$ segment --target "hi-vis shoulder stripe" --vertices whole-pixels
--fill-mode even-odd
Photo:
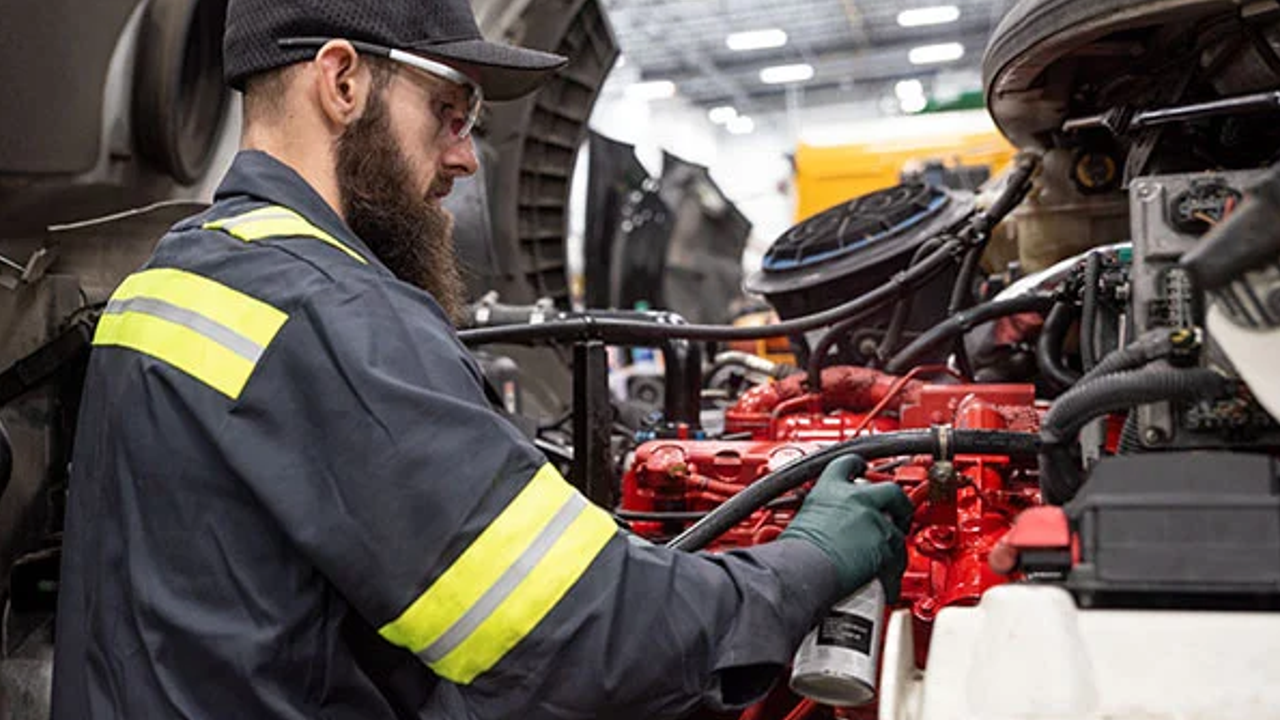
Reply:
[[[341,251],[362,264],[367,264],[367,260],[349,246],[309,222],[299,214],[288,208],[281,206],[267,206],[233,217],[213,221],[203,224],[204,229],[221,230],[246,242],[261,240],[266,238],[295,236],[306,237],[321,241]]]
[[[212,387],[233,399],[237,399],[265,349],[287,319],[286,314],[268,304],[209,279],[178,269],[151,269],[129,276],[111,297],[98,324],[93,343],[99,346],[114,346],[128,348],[163,361]]]
[[[495,665],[533,630],[578,580],[618,528],[606,512],[593,505],[567,483],[554,467],[548,463],[431,586],[394,620],[378,631],[386,640],[414,651],[437,675],[464,685]]]

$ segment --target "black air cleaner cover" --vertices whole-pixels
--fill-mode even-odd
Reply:
[[[764,295],[784,319],[822,311],[865,293],[885,283],[906,266],[915,250],[929,239],[950,230],[975,210],[972,194],[921,184],[904,184],[862,196],[829,209],[791,228],[774,243],[763,259],[761,270],[746,279],[746,290]],[[940,300],[945,307],[947,299],[945,290]]]

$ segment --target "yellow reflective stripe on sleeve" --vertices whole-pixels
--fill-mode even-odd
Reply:
[[[468,683],[494,665],[522,640],[547,615],[578,580],[605,545],[617,533],[617,526],[605,511],[583,500],[586,507],[561,538],[501,605],[460,645],[440,661],[429,664],[437,674],[460,683]]]
[[[352,248],[311,223],[295,211],[282,206],[267,206],[236,216],[213,221],[203,224],[204,229],[224,231],[246,242],[251,242],[274,237],[288,237],[293,236],[306,237],[321,241],[343,252],[362,264],[367,264],[367,260]]]
[[[117,290],[109,302],[95,332],[94,345],[123,347],[151,356],[180,370],[234,399],[238,398],[266,347],[287,319],[286,314],[263,302],[206,278],[177,269],[152,269],[130,276]]]
[[[538,624],[578,579],[617,530],[606,512],[590,504],[549,465],[544,465],[520,493],[433,584],[396,619],[379,630],[383,637],[416,653],[440,676],[458,683],[467,683],[494,665]]]
[[[140,272],[126,278],[113,294],[111,300],[115,302],[141,297],[154,298],[198,314],[262,346],[268,345],[287,317],[285,313],[264,302],[215,281],[187,271],[168,268],[158,268]]]

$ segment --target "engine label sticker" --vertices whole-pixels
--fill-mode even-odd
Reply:
[[[831,611],[823,619],[818,628],[817,644],[841,647],[866,655],[870,655],[874,624],[867,618],[857,615],[835,611]]]

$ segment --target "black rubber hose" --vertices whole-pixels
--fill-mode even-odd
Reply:
[[[985,236],[1019,204],[1031,190],[1033,177],[1041,162],[1040,156],[1034,153],[1022,152],[1015,159],[1016,164],[1002,192],[987,210],[981,213],[973,227],[975,231]]]
[[[1008,180],[1003,191],[986,211],[982,212],[971,226],[970,231],[976,240],[965,256],[953,287],[949,301],[947,315],[951,316],[971,306],[973,280],[990,239],[990,231],[1013,210],[1026,197],[1032,186],[1032,178],[1041,161],[1037,155],[1024,153],[1018,156],[1015,168]]]
[[[468,346],[496,343],[525,344],[543,342],[571,342],[597,340],[612,344],[639,343],[679,338],[700,341],[756,340],[800,333],[826,326],[890,302],[901,294],[929,281],[953,261],[953,255],[965,245],[960,239],[947,242],[918,265],[898,274],[889,282],[859,297],[822,312],[772,325],[749,327],[686,324],[680,325],[659,324],[588,315],[572,315],[544,323],[470,329],[458,332],[459,339]]]
[[[973,278],[976,273],[990,236],[983,235],[981,241],[969,249],[965,256],[955,282],[952,288],[952,294],[948,305],[947,318],[971,306]],[[958,337],[954,340],[952,352],[955,357],[956,366],[965,378],[973,378],[973,369],[962,339]]]
[[[1088,383],[1097,378],[1139,368],[1170,354],[1172,350],[1171,330],[1159,329],[1148,332],[1126,347],[1115,350],[1102,358],[1095,367],[1081,377],[1080,384]]]
[[[957,454],[988,454],[1010,456],[1031,456],[1038,452],[1038,437],[1028,433],[937,428],[933,430],[907,431],[860,437],[828,447],[794,461],[763,477],[712,511],[704,518],[667,543],[668,548],[693,552],[701,549],[772,500],[816,477],[828,463],[838,457],[852,454],[866,460],[904,455],[929,454],[942,455],[949,458]]]
[[[846,318],[835,325],[823,334],[810,356],[807,363],[808,385],[810,392],[818,393],[822,392],[821,383],[821,370],[826,362],[829,351],[840,339],[845,336],[856,326],[865,321],[866,317],[878,311],[880,307],[869,307],[864,311]],[[906,307],[908,311],[911,294],[907,293],[899,301],[898,311],[904,307],[902,303],[907,303]],[[946,266],[939,266],[933,274],[940,274]],[[913,256],[911,268],[921,260]],[[930,256],[918,249],[917,255]],[[921,281],[921,284],[927,283],[932,277]],[[939,245],[946,241],[938,240]],[[921,249],[928,246],[927,242]]]
[[[615,518],[630,522],[666,522],[671,521],[686,522],[697,521],[706,517],[711,511],[706,510],[692,511],[644,511],[621,509],[617,509],[612,512]],[[778,497],[765,505],[767,509],[793,508],[799,505],[803,498],[796,496]]]
[[[1048,295],[1026,295],[1003,300],[985,303],[956,314],[920,336],[891,359],[884,369],[887,374],[901,374],[915,365],[920,357],[953,339],[961,336],[978,326],[994,319],[1030,312],[1044,313],[1054,306],[1054,298]]]
[[[1072,304],[1060,302],[1053,306],[1046,319],[1038,340],[1036,356],[1037,365],[1042,375],[1053,385],[1061,390],[1069,388],[1080,380],[1080,375],[1063,364],[1061,359],[1063,346],[1067,332],[1072,322],[1074,314]]]
[[[888,361],[896,351],[900,342],[913,305],[914,294],[906,294],[900,298],[895,305],[894,311],[884,337],[877,351],[877,358],[882,365]],[[916,265],[943,243],[943,237],[935,237],[927,240],[918,247],[909,262],[908,267]]]
[[[1093,369],[1097,361],[1095,342],[1096,323],[1098,308],[1098,286],[1101,275],[1101,256],[1095,252],[1090,252],[1087,258],[1085,267],[1080,336],[1080,347],[1083,369],[1087,372]]]
[[[840,338],[844,336],[857,325],[865,321],[868,316],[878,311],[879,308],[867,308],[866,310],[843,320],[830,328],[820,339],[808,359],[807,372],[809,393],[821,393],[822,389],[821,380],[821,371],[826,362],[828,353]]]
[[[948,305],[947,316],[951,316],[971,306],[972,284],[987,243],[984,241],[970,248],[965,255],[955,282],[952,287],[952,293]]]
[[[1070,448],[1081,428],[1090,421],[1109,413],[1155,402],[1185,402],[1222,396],[1231,388],[1228,380],[1212,370],[1196,368],[1183,370],[1164,368],[1149,368],[1143,370],[1106,376],[1078,385],[1057,400],[1043,419],[1041,431],[1040,484],[1044,502],[1059,506],[1074,497],[1083,483],[1080,471],[1071,457]]]

